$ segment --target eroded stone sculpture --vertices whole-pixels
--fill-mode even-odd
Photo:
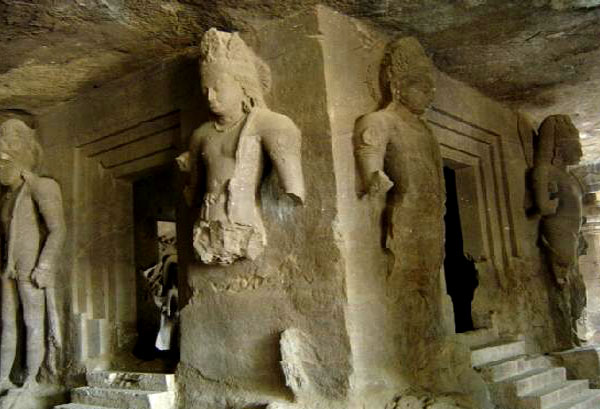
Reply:
[[[372,195],[387,194],[386,247],[390,248],[392,239],[406,248],[397,256],[402,268],[411,269],[428,266],[439,269],[442,257],[444,191],[441,158],[438,142],[421,117],[432,102],[434,93],[434,79],[433,66],[418,41],[413,38],[402,38],[389,45],[382,64],[382,84],[390,102],[383,109],[363,116],[356,122],[354,130],[354,143],[362,194]]]
[[[262,253],[267,241],[257,196],[266,154],[272,163],[284,190],[296,203],[302,203],[305,195],[301,163],[301,133],[289,118],[268,109],[263,96],[269,89],[271,81],[269,67],[252,52],[237,34],[210,29],[204,36],[201,45],[201,79],[203,92],[214,118],[200,126],[193,134],[188,151],[177,159],[181,170],[190,172],[190,181],[184,193],[189,204],[193,204],[200,191],[202,198],[200,215],[194,226],[193,241],[197,257],[205,264],[229,264],[240,258],[254,258]]]
[[[443,219],[445,195],[441,155],[438,143],[422,116],[432,102],[434,94],[434,75],[433,66],[418,41],[413,38],[402,38],[389,44],[382,62],[381,73],[382,89],[387,95],[387,104],[383,109],[364,115],[356,121],[354,129],[354,146],[360,184],[360,194],[365,199],[385,198],[385,208],[382,219],[384,243],[389,262],[386,280],[386,292],[399,315],[398,330],[405,339],[422,339],[424,345],[438,337],[443,331],[440,324],[441,308],[440,270],[442,265],[443,245]],[[407,341],[398,347],[401,354],[414,361],[407,366],[414,366],[412,372],[417,371],[419,353]],[[400,317],[419,316],[419,320],[405,320]]]
[[[2,324],[0,342],[0,391],[15,387],[11,376],[21,344],[25,349],[24,388],[36,389],[38,373],[46,355],[47,344],[58,348],[61,344],[61,334],[54,291],[56,274],[58,269],[66,230],[63,213],[61,189],[55,180],[38,175],[42,157],[42,150],[35,137],[35,132],[20,120],[10,119],[0,125],[0,183],[3,189],[0,208],[0,222],[2,245]],[[24,334],[19,334],[20,321],[24,324]]]
[[[421,117],[432,102],[434,93],[433,66],[416,39],[412,38],[401,38],[389,46],[382,64],[382,85],[390,100],[385,108],[362,117],[357,121],[354,131],[355,150],[362,187],[362,193],[372,195],[390,193],[393,204],[402,206],[408,213],[415,212],[422,215],[422,207],[425,203],[432,211],[431,220],[435,220],[436,229],[441,228],[444,193],[440,150],[437,142],[425,122]]]
[[[576,177],[569,172],[568,166],[579,164],[582,154],[579,133],[567,115],[553,115],[546,118],[539,127],[538,140],[534,158],[534,165],[532,178],[535,204],[541,216],[540,227],[540,239],[556,283],[562,290],[563,298],[563,308],[571,317],[574,332],[575,322],[580,316],[586,304],[585,286],[578,267],[578,254],[580,246],[580,232],[582,221],[582,187]],[[573,342],[578,344],[578,337],[573,333]]]

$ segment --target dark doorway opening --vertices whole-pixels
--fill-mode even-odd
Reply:
[[[455,329],[457,333],[467,332],[475,329],[473,324],[471,306],[478,283],[477,272],[474,261],[465,255],[463,243],[463,236],[461,224],[459,201],[457,190],[456,172],[448,167],[444,167],[444,173],[446,192],[445,237],[445,255],[444,264],[447,293],[452,299],[455,321]]]
[[[137,180],[133,183],[134,199],[134,224],[136,277],[137,321],[138,341],[133,352],[136,357],[147,363],[143,365],[144,371],[161,371],[174,369],[179,360],[178,329],[178,272],[176,218],[176,196],[173,191],[175,173],[169,169]]]

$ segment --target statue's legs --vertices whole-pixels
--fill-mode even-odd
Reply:
[[[570,322],[571,329],[570,333],[571,343],[575,346],[580,346],[581,342],[577,333],[577,321],[581,316],[587,302],[585,285],[577,264],[577,254],[579,242],[579,238],[578,234],[572,233],[560,228],[561,226],[556,220],[552,224],[544,225],[542,231],[542,241],[546,250],[546,256],[555,280],[558,285],[562,299],[558,304],[558,308],[562,313],[566,321]]]
[[[0,393],[15,386],[10,379],[11,370],[16,359],[18,330],[17,325],[18,300],[17,293],[17,285],[15,280],[3,278],[1,282],[2,289],[1,290],[1,316],[2,330],[0,340]]]
[[[27,377],[25,382],[25,386],[29,386],[35,384],[38,373],[45,356],[45,341],[44,337],[45,331],[45,303],[44,290],[35,287],[31,282],[25,281],[18,281],[18,288],[23,310],[23,315],[25,327],[26,345],[26,355]]]
[[[541,229],[541,240],[546,250],[546,254],[550,262],[551,269],[557,284],[562,288],[568,284],[571,268],[577,261],[579,242],[579,222],[573,222],[570,218],[562,219],[557,217],[547,218],[542,220]]]

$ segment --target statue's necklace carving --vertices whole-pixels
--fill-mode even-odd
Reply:
[[[246,115],[241,115],[239,119],[230,124],[225,126],[219,125],[217,121],[213,121],[213,126],[216,131],[220,133],[224,133],[230,131],[234,128],[238,126],[246,117]]]

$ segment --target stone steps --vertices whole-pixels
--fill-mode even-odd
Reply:
[[[533,392],[551,384],[557,384],[566,381],[566,372],[565,368],[558,368],[542,368],[534,369],[506,380],[503,382],[510,384],[514,389],[517,396],[523,396]]]
[[[111,408],[120,409],[168,409],[172,408],[175,402],[175,397],[174,392],[170,391],[166,392],[162,391],[147,391],[127,389],[108,389],[92,387],[82,387],[71,390],[71,398],[74,403],[80,403],[90,405],[106,406]]]
[[[76,388],[71,391],[71,403],[55,407],[58,409],[175,409],[176,398],[175,391],[175,379],[173,374],[114,371],[95,371],[87,374],[88,386]]]
[[[471,355],[472,367],[478,367],[487,364],[504,361],[509,358],[526,354],[525,343],[524,341],[515,341],[511,342],[497,342],[493,344],[480,346],[472,350]]]
[[[499,382],[507,379],[519,373],[524,373],[539,368],[549,368],[551,365],[549,359],[543,356],[531,357],[527,355],[519,355],[516,357],[512,357],[502,361],[477,367],[486,381]]]
[[[499,409],[600,409],[600,391],[589,389],[589,382],[585,380],[567,380],[565,368],[553,366],[548,358],[541,356],[527,356],[524,341],[504,341],[481,346],[472,349],[472,362],[474,367],[482,376],[489,385],[492,398]]]
[[[86,378],[89,386],[100,388],[133,389],[152,391],[175,391],[175,378],[174,374],[156,373],[129,372],[119,371],[95,371],[87,374]]]
[[[550,407],[550,409],[596,409],[600,408],[600,390],[590,390],[582,393],[581,395],[569,400]]]
[[[585,391],[589,390],[589,385],[587,380],[580,380],[576,381],[566,381],[554,384],[551,384],[536,390],[527,395],[521,397],[521,401],[520,408],[525,409],[547,409],[560,403],[577,397],[577,395]]]

